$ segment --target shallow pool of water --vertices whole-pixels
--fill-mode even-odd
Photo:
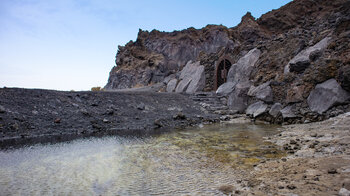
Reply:
[[[229,185],[236,180],[237,172],[243,169],[248,169],[263,159],[283,157],[283,153],[270,143],[263,141],[263,137],[277,133],[276,127],[263,125],[244,124],[232,125],[220,124],[185,130],[178,130],[160,135],[144,137],[127,137],[111,136],[100,138],[82,139],[64,143],[28,146],[19,149],[5,150],[0,151],[0,187],[1,195],[189,195],[218,195],[222,194],[217,188],[222,185]]]

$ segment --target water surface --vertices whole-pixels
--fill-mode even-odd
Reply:
[[[236,180],[237,172],[248,168],[264,159],[283,157],[283,153],[270,143],[263,141],[263,137],[277,133],[276,127],[264,125],[242,124],[228,125],[220,124],[185,130],[179,130],[154,136],[143,137],[127,137],[111,136],[100,138],[92,138],[54,144],[42,144],[9,150],[0,150],[0,185],[1,195],[189,195],[218,195],[223,194],[217,189],[222,185],[230,185]]]

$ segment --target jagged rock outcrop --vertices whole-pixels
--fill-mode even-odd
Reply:
[[[116,65],[111,71],[106,89],[116,89],[143,86],[148,86],[158,83],[164,84],[163,91],[192,93],[198,91],[212,91],[225,98],[227,105],[231,110],[244,113],[248,106],[260,101],[268,105],[267,110],[271,110],[275,105],[273,112],[266,112],[256,117],[272,122],[281,117],[289,123],[321,120],[337,114],[350,111],[349,103],[345,101],[341,105],[331,104],[323,109],[317,109],[309,103],[308,98],[311,92],[318,92],[315,86],[333,78],[343,90],[350,92],[350,18],[350,2],[346,0],[295,0],[280,8],[269,12],[256,19],[249,13],[242,17],[241,23],[235,27],[229,28],[219,25],[209,25],[201,29],[192,28],[168,33],[155,30],[150,32],[140,30],[136,41],[119,47],[116,59]],[[191,74],[187,77],[179,77],[190,61],[194,62],[204,70],[197,74]]]
[[[150,32],[140,30],[136,42],[131,41],[125,46],[119,46],[116,58],[116,66],[111,70],[107,85],[104,87],[107,89],[114,89],[131,88],[135,86],[146,86],[152,83],[161,82],[167,76],[173,73],[180,71],[183,66],[190,60],[195,61],[202,50],[207,53],[216,53],[220,49],[224,47],[231,48],[235,46],[234,42],[230,37],[229,31],[227,27],[221,26],[208,25],[207,27],[199,30],[191,28],[181,31],[175,31],[170,33],[154,30]]]
[[[310,64],[310,61],[312,61],[322,54],[319,54],[327,47],[329,42],[331,39],[331,37],[326,37],[313,46],[307,48],[298,53],[294,58],[289,61],[288,66],[287,64],[284,70],[284,74],[291,72],[301,72],[305,70]]]

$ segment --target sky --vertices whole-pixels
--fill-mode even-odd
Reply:
[[[201,28],[209,24],[220,24],[230,27],[236,26],[240,21],[242,16],[249,10],[256,18],[273,9],[277,9],[291,0],[176,0],[172,1],[156,0],[0,0],[0,87],[36,88],[62,90],[89,90],[97,85],[103,87],[107,82],[110,70],[115,64],[115,56],[117,52],[118,45],[124,45],[131,40],[136,40],[138,29],[149,30],[171,31],[185,29],[189,27]]]

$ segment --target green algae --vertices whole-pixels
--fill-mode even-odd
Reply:
[[[266,125],[240,124],[235,126],[222,124],[217,124],[215,125],[210,125],[203,128],[195,128],[186,132],[180,131],[168,134],[162,135],[155,139],[157,141],[164,141],[168,144],[174,145],[180,148],[184,152],[190,154],[196,154],[197,156],[206,157],[207,165],[217,162],[236,168],[249,168],[264,160],[280,158],[286,155],[280,148],[269,142],[264,141],[263,137],[277,133],[276,128],[277,127]]]

